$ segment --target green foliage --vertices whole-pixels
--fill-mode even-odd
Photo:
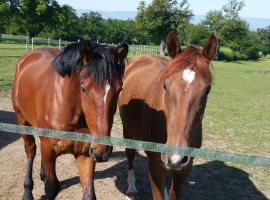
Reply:
[[[206,19],[201,23],[206,26],[211,30],[215,32],[219,32],[222,28],[222,27],[225,22],[225,16],[224,18],[222,10],[212,10],[214,11],[209,11],[206,16]]]
[[[146,7],[143,0],[138,8],[138,13],[136,17],[136,23],[137,27],[140,31],[144,31],[147,35],[151,36],[152,41],[156,43],[161,41],[159,40],[164,40],[168,32],[172,29],[176,29],[181,24],[185,23],[190,20],[193,14],[189,7],[188,1],[184,0],[179,3],[173,0],[154,0],[150,5]]]
[[[223,25],[223,26],[219,33],[219,38],[224,46],[231,48],[234,51],[240,51],[243,43],[244,43],[247,38],[249,31],[249,30],[248,26],[246,22],[241,20],[227,20]]]
[[[63,5],[61,8],[57,9],[57,18],[55,19],[58,23],[55,23],[53,27],[49,25],[45,28],[45,30],[40,34],[43,36],[50,37],[54,39],[58,39],[60,38],[64,40],[72,40],[72,41],[80,39],[81,32],[81,28],[79,23],[79,19],[76,13],[76,10],[71,7],[67,5]]]
[[[246,38],[246,39],[243,43],[241,47],[241,51],[246,57],[246,59],[251,60],[258,60],[260,57],[260,53],[259,55],[260,50],[259,45],[259,41],[257,37],[257,33],[249,32]]]
[[[57,5],[59,8],[59,6],[56,1],[52,0],[19,0],[13,1],[15,0],[8,0],[10,1],[5,1],[8,6],[9,11],[8,16],[10,18],[10,22],[11,22],[8,27],[9,32],[14,32],[22,34],[28,34],[29,38],[35,36],[41,32],[46,26],[47,25],[52,22],[52,18],[53,16],[51,12],[52,10],[56,9]]]
[[[270,54],[270,26],[267,27],[263,29],[258,29],[258,40],[261,42],[257,43],[260,45],[258,45],[260,49],[261,50],[263,55],[265,56],[269,54]]]
[[[211,33],[211,31],[207,28],[201,24],[196,25],[192,25],[192,23],[189,27],[188,31],[189,33],[189,40],[190,44],[201,46],[204,44]]]
[[[233,20],[239,19],[239,13],[243,8],[245,5],[244,1],[242,0],[229,0],[227,4],[223,6],[223,10],[225,14],[226,19]]]
[[[103,30],[105,29],[104,25],[104,21],[101,15],[102,14],[100,14],[96,12],[90,12],[88,13],[83,13],[81,17],[80,18],[80,27],[82,31],[81,33],[82,33],[84,38],[88,38],[92,40],[100,40],[105,31]]]
[[[4,0],[0,0],[0,20],[1,18],[0,23],[0,35],[1,37],[1,33],[5,32],[5,26],[8,22],[8,6]]]
[[[245,55],[239,52],[235,52],[230,49],[231,48],[221,47],[218,53],[218,55],[217,59],[220,61],[225,61],[230,62],[240,60],[245,60],[248,58]]]

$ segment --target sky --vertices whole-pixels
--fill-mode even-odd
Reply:
[[[97,11],[136,11],[139,4],[140,0],[75,0],[77,1],[71,0],[57,0],[61,5],[66,4],[71,6],[76,9],[90,10]],[[241,17],[260,18],[270,19],[270,0],[245,0],[246,5],[243,9],[240,14]],[[229,0],[189,0],[190,6],[193,11],[195,15],[205,15],[209,10],[220,9]],[[145,0],[146,3],[149,3],[153,0]]]

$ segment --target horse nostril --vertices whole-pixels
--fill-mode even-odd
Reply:
[[[190,161],[190,157],[189,156],[184,156],[181,160],[180,162],[180,166],[184,166],[188,165]]]
[[[182,164],[186,163],[188,161],[188,157],[186,156],[184,156],[180,162]]]

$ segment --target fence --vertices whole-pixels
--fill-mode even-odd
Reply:
[[[100,144],[108,145],[116,147],[121,147],[155,152],[172,154],[176,154],[184,156],[190,156],[203,159],[210,160],[215,160],[235,163],[247,165],[251,165],[261,167],[270,167],[270,157],[266,157],[250,155],[246,155],[237,153],[224,152],[204,149],[199,149],[187,147],[177,147],[170,145],[149,142],[117,138],[100,136],[95,136],[87,134],[68,132],[58,131],[49,129],[35,128],[27,126],[22,126],[0,123],[0,131],[10,132],[15,133],[24,133],[32,135],[49,137],[61,139],[67,139],[79,141],[84,142],[92,142]]]
[[[68,44],[76,42],[78,42],[81,40],[75,41],[66,41],[61,39],[55,40],[54,40],[50,38],[45,39],[43,38],[34,38],[30,41],[29,42],[28,37],[8,35],[2,35],[0,39],[0,43],[3,44],[16,44],[20,46],[14,47],[14,49],[25,49],[25,51],[34,50],[32,49],[39,48],[55,48],[62,49],[68,45]],[[129,52],[131,56],[144,54],[151,55],[159,55],[159,48],[158,46],[140,45],[129,45]],[[111,44],[101,43],[101,44],[109,46],[116,46],[116,44]]]

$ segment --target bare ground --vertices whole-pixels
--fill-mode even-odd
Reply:
[[[259,187],[252,179],[254,175],[249,174],[247,170],[233,166],[228,165],[218,161],[209,162],[197,160],[183,190],[184,200],[218,200],[237,199],[244,200],[248,199],[261,200],[265,200],[270,199],[269,193],[258,189]],[[23,192],[23,184],[25,173],[26,159],[24,151],[23,142],[18,135],[9,133],[0,132],[0,156],[1,160],[0,167],[0,200],[8,200],[21,199]],[[112,157],[109,162],[105,163],[97,164],[95,176],[95,187],[98,200],[104,200],[125,199],[125,191],[127,188],[127,163],[125,160],[124,149],[115,148]],[[57,199],[62,200],[77,200],[82,198],[82,195],[75,160],[72,155],[65,155],[58,158],[57,163],[57,173],[58,177],[61,182],[62,191],[58,194]],[[151,199],[150,188],[147,176],[147,160],[140,151],[140,155],[135,162],[135,175],[137,180],[136,184],[140,194],[140,199],[144,200]],[[12,109],[10,97],[4,93],[0,93],[0,122],[11,123],[15,123],[15,116]],[[38,149],[34,165],[34,170],[33,174],[35,186],[33,191],[35,199],[45,199],[44,194],[44,185],[39,178],[40,160],[40,153]],[[112,133],[112,137],[121,137],[122,131],[121,123],[118,115],[116,115],[115,121]],[[38,147],[39,142],[37,138]]]

